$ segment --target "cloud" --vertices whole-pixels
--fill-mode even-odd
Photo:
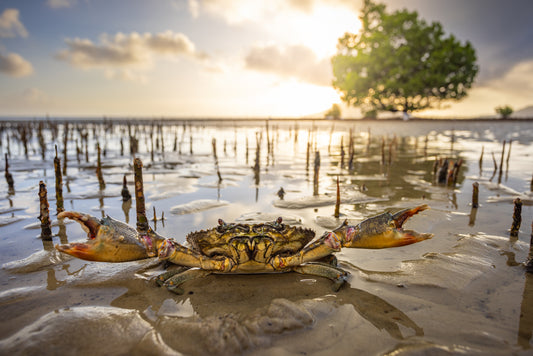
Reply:
[[[198,18],[200,5],[198,1],[199,0],[188,0],[188,7],[192,17],[194,18]]]
[[[27,76],[33,73],[33,68],[30,62],[29,62],[19,55],[15,53],[9,53],[5,56],[0,53],[0,72],[15,77],[22,77]]]
[[[31,105],[47,104],[50,103],[50,99],[46,93],[41,90],[37,88],[32,87],[24,90],[21,95],[21,99],[23,103]]]
[[[0,38],[8,38],[15,37],[18,35],[22,37],[28,37],[28,33],[24,25],[20,22],[19,17],[19,11],[16,9],[5,9],[1,15],[0,13]]]
[[[296,9],[305,13],[311,13],[315,4],[315,0],[289,0],[288,2],[290,6]]]
[[[273,45],[259,46],[253,47],[245,57],[245,64],[248,69],[276,74],[281,77],[294,78],[301,81],[323,86],[331,86],[332,74],[331,65],[328,58],[318,59],[312,50],[302,45],[294,45],[283,48]]]
[[[139,83],[144,84],[148,82],[148,79],[146,75],[142,73],[139,73],[133,70],[125,68],[119,69],[105,69],[105,76],[110,79],[116,79],[124,81],[136,82]]]
[[[229,24],[239,24],[246,22],[262,23],[266,20],[271,19],[288,10],[297,9],[292,3],[299,3],[303,1],[294,0],[289,2],[281,0],[271,0],[267,1],[255,0],[189,0],[189,10],[193,17],[198,17],[200,13],[204,12],[214,16],[222,18]],[[306,2],[313,2],[313,0],[305,1]]]
[[[188,38],[188,37],[181,33],[174,33],[171,31],[166,31],[166,32],[153,35],[145,35],[146,46],[153,51],[160,54],[173,55],[187,55],[201,59],[207,58],[207,54],[196,51],[195,46]]]
[[[85,69],[99,67],[103,68],[132,67],[145,68],[150,67],[155,56],[164,56],[175,57],[184,56],[201,60],[207,58],[206,54],[197,51],[194,44],[184,34],[167,31],[162,33],[154,34],[146,33],[141,35],[135,32],[128,34],[118,33],[112,37],[106,34],[102,35],[99,44],[94,43],[90,40],[77,38],[64,40],[68,48],[60,51],[56,54],[56,58],[67,62],[75,67]]]
[[[261,36],[261,41],[275,41],[279,44],[292,45],[297,44],[304,45],[312,50],[320,57],[330,56],[336,52],[336,45],[339,37],[343,36],[346,31],[357,31],[360,25],[356,10],[352,7],[359,1],[345,0],[271,0],[267,1],[253,0],[189,0],[189,11],[193,17],[219,18],[229,26],[238,27],[246,31],[254,31],[257,36]]]
[[[478,88],[487,92],[493,93],[493,96],[487,95],[487,102],[493,103],[501,101],[502,105],[508,103],[515,107],[531,105],[531,94],[533,91],[533,60],[527,60],[518,63],[513,66],[502,76],[498,78],[495,78],[479,86]]]
[[[203,11],[212,15],[223,18],[227,22],[231,24],[238,24],[246,21],[260,23],[268,21],[277,16],[289,12],[295,13],[300,12],[306,14],[311,14],[318,8],[325,6],[338,6],[350,10],[355,10],[359,9],[362,2],[350,0],[273,0],[266,1],[259,0],[189,0],[189,10],[194,17],[198,17],[199,13]]]
[[[46,4],[50,7],[53,8],[68,8],[73,6],[76,2],[76,0],[47,0]]]
[[[55,101],[43,91],[35,87],[31,87],[15,92],[3,92],[0,96],[0,106],[3,113],[27,115],[33,112],[45,112],[56,105]]]

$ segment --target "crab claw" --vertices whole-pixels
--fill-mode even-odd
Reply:
[[[422,205],[414,208],[401,210],[395,213],[388,212],[369,218],[354,226],[350,226],[346,222],[334,231],[337,236],[341,239],[343,247],[366,248],[371,248],[376,249],[402,246],[422,241],[433,237],[433,234],[427,233],[421,233],[411,230],[403,230],[402,226],[407,219],[421,211],[428,209],[429,205]]]
[[[70,211],[58,213],[58,218],[68,218],[77,221],[87,233],[89,239],[84,243],[72,243],[55,246],[57,250],[81,259],[92,261],[111,262],[121,262],[139,260],[151,257],[145,243],[137,237],[137,231],[132,227],[124,223],[108,217],[101,219],[89,215]]]

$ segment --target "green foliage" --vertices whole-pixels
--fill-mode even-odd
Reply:
[[[363,113],[363,118],[368,119],[376,119],[378,115],[378,111],[374,109],[367,111]]]
[[[444,100],[459,100],[467,95],[467,91],[471,86],[478,71],[475,51],[469,42],[462,44],[452,35],[445,37],[441,24],[434,22],[430,24],[419,18],[417,12],[402,10],[387,14],[384,5],[365,0],[361,15],[362,29],[358,34],[347,33],[339,40],[337,53],[332,59],[334,77],[333,86],[342,93],[342,99],[350,105],[362,107],[363,111],[377,110],[382,111],[400,111],[409,112],[429,108]]]
[[[507,105],[505,106],[496,107],[495,110],[497,114],[501,115],[503,119],[507,119],[514,111],[510,106]]]
[[[325,113],[325,117],[328,118],[339,119],[341,116],[341,110],[339,105],[337,104],[333,104],[331,108]]]

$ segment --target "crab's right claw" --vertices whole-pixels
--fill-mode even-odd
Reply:
[[[77,221],[87,233],[88,239],[86,242],[78,242],[59,245],[55,245],[56,249],[60,251],[81,259],[93,261],[110,262],[121,262],[138,260],[150,257],[149,251],[147,250],[146,246],[137,236],[137,231],[132,227],[124,223],[108,217],[99,219],[90,215],[77,212],[68,211],[59,213],[57,218],[68,218]]]
[[[337,229],[333,231],[340,239],[343,247],[362,248],[369,248],[374,249],[395,247],[407,245],[426,240],[432,238],[433,234],[429,233],[421,233],[411,230],[403,230],[403,225],[409,218],[416,214],[430,208],[426,205],[421,205],[414,208],[404,209],[393,214],[386,212],[367,219],[354,226],[350,226],[346,222]]]

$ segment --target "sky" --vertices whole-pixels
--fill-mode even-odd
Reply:
[[[330,85],[333,78],[330,59],[336,52],[337,39],[347,32],[356,33],[360,27],[358,15],[363,0],[24,0],[0,0],[0,116],[69,117],[184,117],[191,118],[214,117],[309,117],[329,109],[333,103],[340,103],[340,94]],[[533,0],[383,0],[389,11],[405,8],[417,12],[425,21],[439,21],[447,34],[454,34],[461,42],[470,41],[476,50],[480,70],[467,99],[422,112],[420,116],[465,117],[492,115],[496,106],[509,105],[516,111],[533,104],[533,27],[530,23],[533,12]]]

